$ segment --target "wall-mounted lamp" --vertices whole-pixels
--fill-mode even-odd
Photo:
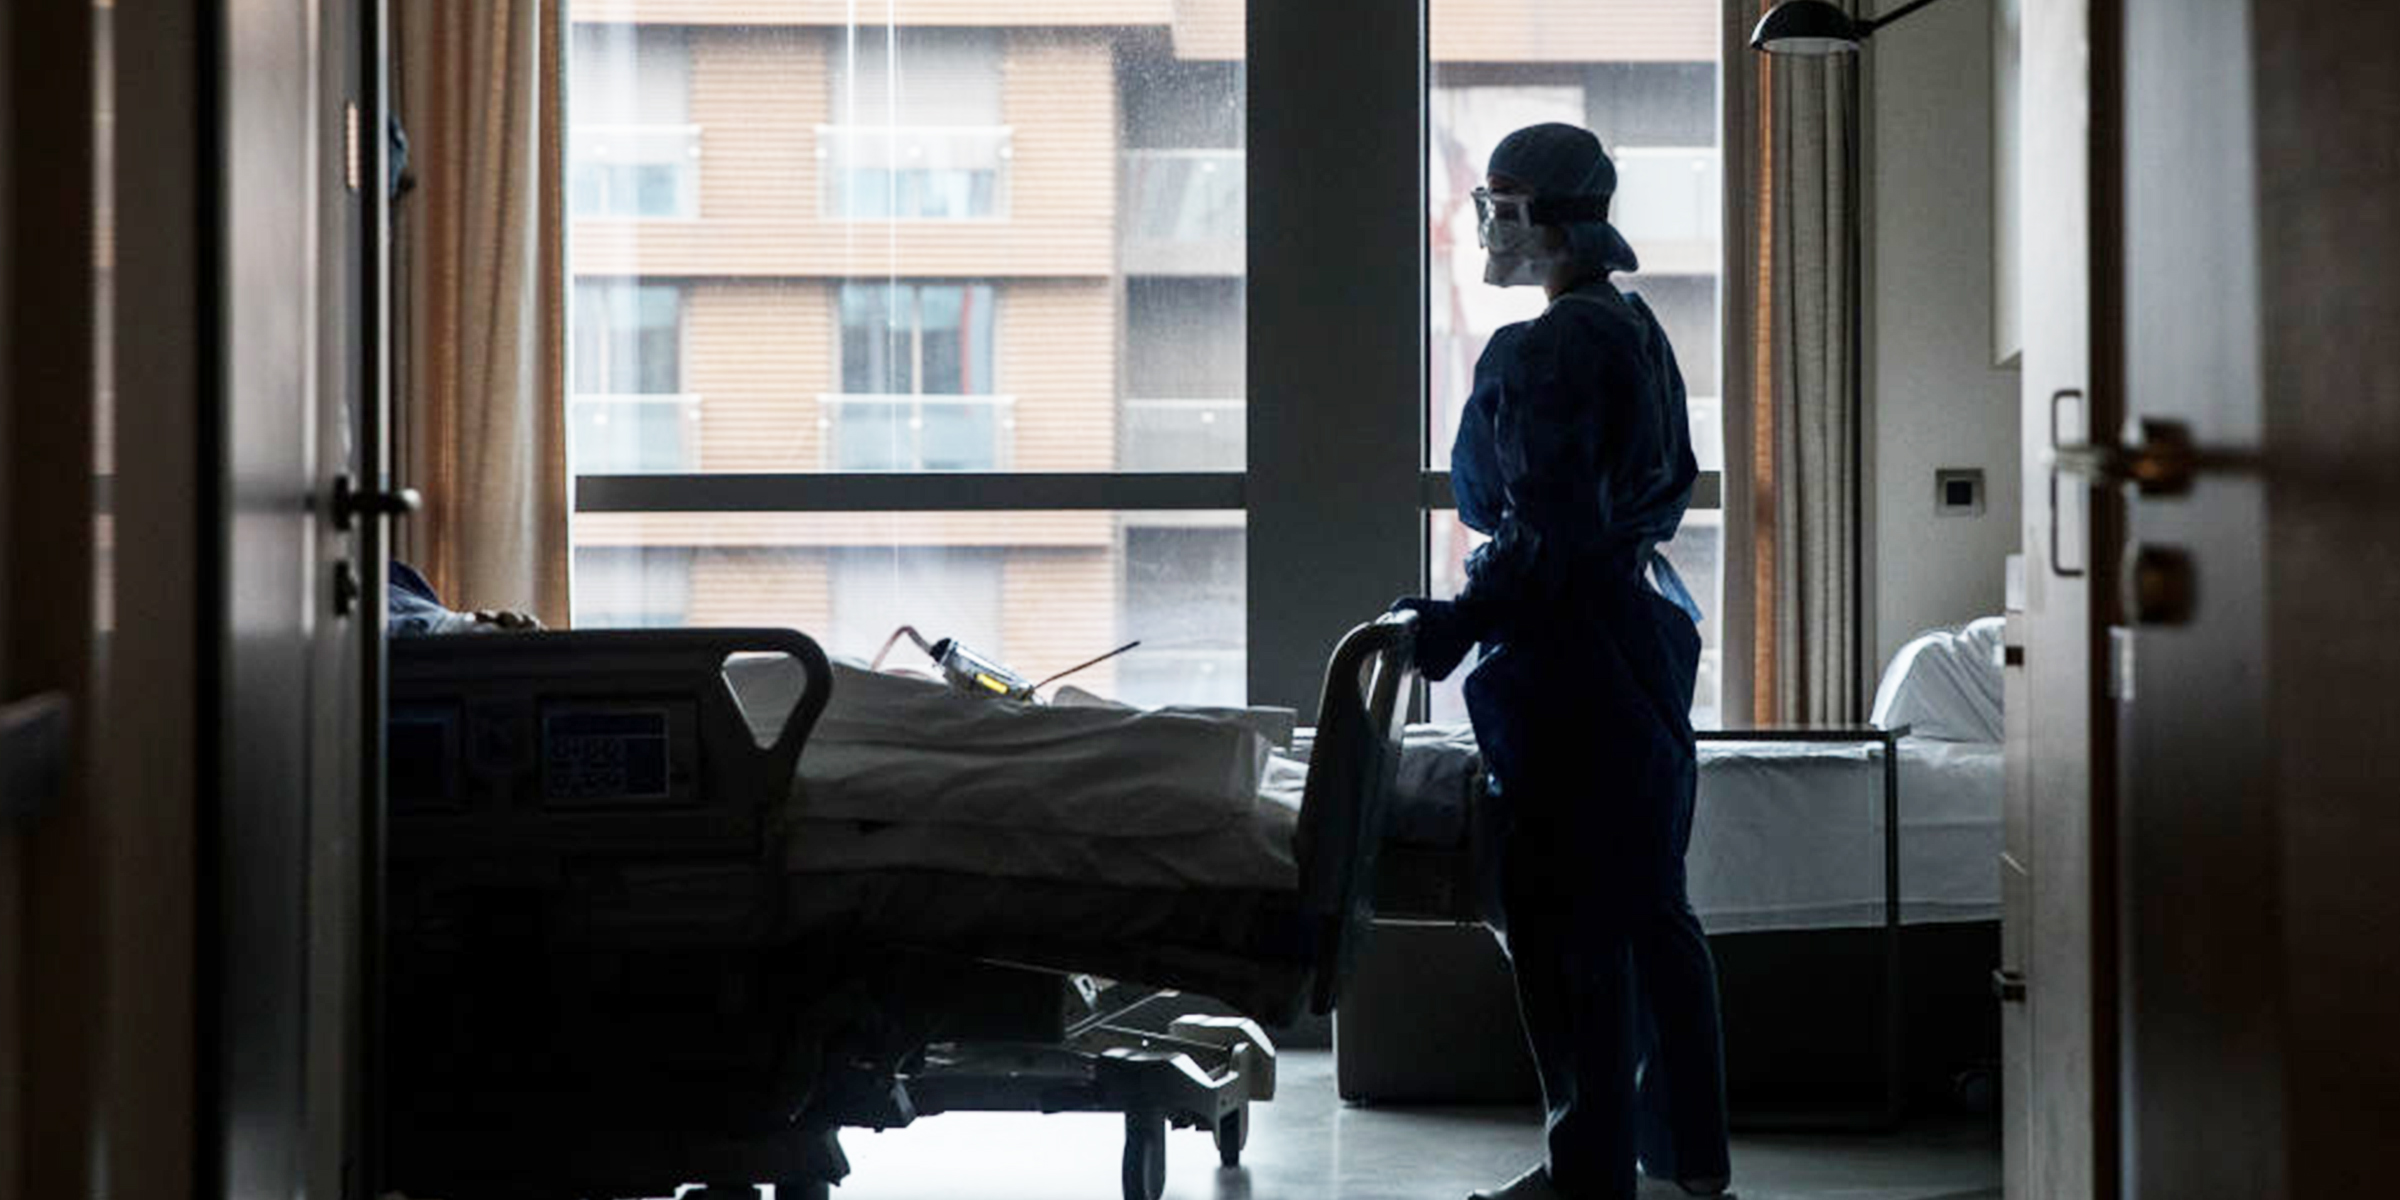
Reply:
[[[1755,28],[1749,45],[1769,54],[1817,56],[1858,52],[1871,33],[1935,1],[1913,0],[1883,17],[1855,18],[1827,0],[1785,0],[1766,12]]]

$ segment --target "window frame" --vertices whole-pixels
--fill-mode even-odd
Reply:
[[[781,472],[579,476],[574,489],[575,512],[1242,511],[1248,560],[1245,620],[1251,702],[1313,707],[1328,651],[1342,630],[1379,612],[1393,597],[1427,587],[1427,516],[1454,507],[1449,472],[1426,467],[1427,353],[1426,139],[1428,86],[1426,0],[1403,6],[1252,5],[1245,82],[1247,465],[1238,472]],[[1324,238],[1324,179],[1345,179],[1341,238]],[[1723,508],[1724,478],[1710,470],[1694,486],[1692,510]],[[1315,48],[1337,44],[1346,52],[1329,59]]]

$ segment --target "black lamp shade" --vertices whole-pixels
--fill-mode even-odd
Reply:
[[[1818,56],[1858,51],[1868,29],[1827,0],[1783,0],[1763,16],[1751,36],[1750,46],[1768,53]]]

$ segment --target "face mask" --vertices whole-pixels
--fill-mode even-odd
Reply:
[[[1484,281],[1494,286],[1531,286],[1544,284],[1555,266],[1563,259],[1563,254],[1544,247],[1543,227],[1533,223],[1533,198],[1521,194],[1492,192],[1480,187],[1473,192],[1478,218],[1478,241],[1488,253]]]
[[[1547,251],[1523,252],[1494,250],[1487,253],[1484,283],[1496,286],[1537,286],[1545,284],[1563,256]]]

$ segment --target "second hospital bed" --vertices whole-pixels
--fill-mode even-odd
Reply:
[[[2003,767],[1997,618],[1913,638],[1888,664],[1869,724],[1853,728],[1702,731],[1695,829],[1687,865],[1691,899],[1717,954],[1724,1011],[1729,1093],[1737,1123],[1756,1128],[1892,1122],[1911,1097],[1985,1105],[1999,1038],[1988,974],[1997,961]],[[1510,1027],[1515,1012],[1503,961],[1481,929],[1463,929],[1488,911],[1477,871],[1495,837],[1472,733],[1463,724],[1410,727],[1379,873],[1381,935],[1369,950],[1336,1023],[1337,1075],[1345,1098],[1381,1102],[1523,1101],[1535,1095],[1531,1066]],[[1431,1063],[1407,1051],[1430,1034],[1480,1050]],[[1428,962],[1441,986],[1423,986]]]
[[[791,1195],[817,1194],[847,1171],[834,1135],[844,1126],[893,1127],[930,1112],[981,1107],[1127,1110],[1126,1196],[1158,1195],[1166,1121],[1211,1129],[1228,1163],[1239,1152],[1247,1101],[1272,1095],[1272,1048],[1250,1023],[1194,1018],[1157,1032],[1110,1026],[1107,979],[1204,993],[1271,1023],[1332,1007],[1369,921],[1374,866],[1413,677],[1410,621],[1388,618],[1352,631],[1329,660],[1311,764],[1269,763],[1256,735],[1222,721],[1173,714],[1045,713],[1014,721],[994,702],[915,691],[843,738],[830,695],[916,685],[836,671],[807,637],[777,630],[564,633],[431,640],[394,646],[383,1057],[385,1187],[448,1197],[654,1195],[690,1181],[777,1182]],[[963,729],[994,723],[1010,737],[1020,770],[982,771],[957,755]],[[1199,754],[1045,757],[1045,744],[1138,745],[1130,730]],[[1011,809],[1044,810],[1043,786],[1084,795],[1085,805],[1013,822]],[[917,753],[853,753],[886,728]],[[1223,778],[1180,778],[1196,762]]]

